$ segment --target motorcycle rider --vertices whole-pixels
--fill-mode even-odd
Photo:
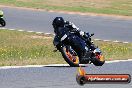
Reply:
[[[4,14],[2,10],[0,10],[0,24],[1,26],[0,27],[4,27],[6,24],[6,23],[3,17]]]
[[[63,21],[65,20],[61,17],[56,17],[53,21],[52,23],[54,30],[56,37],[55,35],[54,41],[58,41],[62,39],[62,34],[65,32],[69,32],[78,36],[71,36],[68,38],[67,39],[66,43],[69,43],[75,51],[79,53],[79,57],[83,60],[83,59],[87,59],[85,57],[87,53],[89,50],[89,49],[86,45],[87,42],[88,46],[92,45],[91,44],[90,39],[89,41],[90,36],[89,33],[86,33],[80,30],[78,30],[80,29],[76,27],[73,23],[68,21]],[[55,42],[52,43],[57,47],[55,48],[59,49],[60,45],[58,45],[60,44],[56,45]],[[77,46],[79,48],[76,48]],[[76,47],[74,47],[75,45]],[[61,41],[60,42],[61,44]],[[83,53],[80,53],[81,52]]]
[[[81,38],[90,46],[91,46],[90,37],[89,33],[86,33],[80,30],[79,29],[75,24],[69,21],[65,21],[65,22],[64,26],[70,29],[71,32],[74,32]]]

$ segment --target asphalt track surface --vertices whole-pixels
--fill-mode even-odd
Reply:
[[[91,16],[71,15],[60,13],[54,13],[42,11],[23,10],[11,8],[2,8],[5,13],[5,19],[7,23],[7,24],[6,28],[21,29],[27,30],[29,31],[44,32],[53,33],[53,29],[51,25],[52,23],[53,18],[57,16],[63,16],[64,18],[73,22],[81,29],[85,31],[94,32],[95,34],[95,38],[105,39],[114,40],[125,41],[132,42],[132,28],[131,23],[132,25],[132,20],[127,20],[109,17]],[[80,88],[80,85],[77,84],[76,81],[77,68],[69,67],[33,67],[31,68],[20,68],[4,69],[0,69],[0,88]],[[105,64],[101,67],[95,67],[94,65],[90,65],[87,67],[85,67],[87,73],[105,74],[111,74],[109,73],[118,74],[128,74],[132,75],[132,61],[124,62],[109,63]],[[87,84],[82,87],[84,88],[130,88],[132,87],[132,83],[128,84]]]
[[[130,88],[132,87],[132,83],[126,84],[86,84],[83,86],[78,85],[76,81],[77,68],[71,67],[35,67],[31,68],[20,68],[4,69],[0,69],[0,88],[82,88],[80,87],[85,88]],[[124,62],[108,63],[104,64],[102,67],[95,67],[95,66],[91,64],[87,67],[83,68],[88,72],[86,73],[93,74],[91,73],[98,74],[127,74],[125,73],[132,75],[132,62],[126,61],[128,62]]]
[[[132,19],[130,20],[131,19],[126,20],[112,17],[92,16],[85,16],[72,14],[57,13],[42,11],[38,11],[22,9],[13,8],[3,7],[2,10],[4,11],[5,15],[5,17],[7,24],[6,28],[22,29],[30,31],[42,32],[49,33],[53,33],[52,22],[52,21],[56,16],[60,16],[64,17],[64,19],[68,20],[76,24],[81,30],[92,33],[96,33],[95,34],[94,38],[96,38],[108,40],[116,40],[126,42],[132,42]]]

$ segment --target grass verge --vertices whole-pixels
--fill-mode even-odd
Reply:
[[[16,65],[30,65],[55,64],[61,64],[66,63],[63,59],[60,53],[58,52],[53,53],[54,47],[52,43],[53,39],[53,36],[50,35],[50,36],[44,34],[40,34],[24,32],[15,31],[5,30],[0,30],[0,66],[2,66],[9,65],[7,66]],[[111,60],[110,57],[113,60],[118,59],[125,59],[132,58],[132,45],[130,42],[129,44],[117,43],[109,42],[95,41],[95,42],[102,50],[106,58],[106,60]]]
[[[0,5],[6,5],[11,6],[24,7],[40,9],[51,10],[71,11],[82,12],[88,12],[97,13],[110,14],[123,15],[128,16],[132,16],[132,0],[0,0]]]

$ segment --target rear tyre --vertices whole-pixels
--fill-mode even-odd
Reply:
[[[62,50],[60,50],[65,61],[72,67],[79,67],[79,58],[74,50],[72,48],[72,54],[69,50],[68,47],[72,47],[70,46],[67,47],[65,46],[60,49]]]

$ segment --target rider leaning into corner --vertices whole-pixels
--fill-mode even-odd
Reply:
[[[66,32],[72,33],[72,35],[70,35],[67,39],[66,37],[65,43],[70,44],[74,50],[78,53],[78,57],[79,56],[81,60],[79,61],[84,61],[85,59],[89,59],[84,57],[86,57],[88,53],[87,52],[89,51],[89,47],[91,48],[92,47],[94,48],[91,43],[90,41],[90,37],[89,33],[86,33],[80,30],[79,29],[79,28],[75,26],[72,22],[66,21],[61,17],[56,17],[53,21],[52,23],[54,30],[56,36],[55,37],[53,43],[59,51],[58,47],[59,48],[62,41],[60,41],[62,37],[62,34]],[[56,45],[54,41],[56,41],[56,40],[60,42],[60,44]],[[86,45],[86,44],[90,46],[88,47]],[[79,48],[76,48],[77,47]]]

